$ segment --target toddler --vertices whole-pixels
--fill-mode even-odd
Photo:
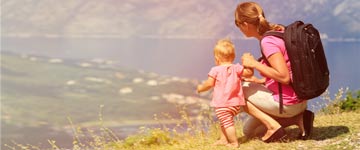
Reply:
[[[245,101],[241,84],[241,80],[242,76],[246,77],[250,77],[254,74],[252,69],[245,68],[238,63],[237,64],[233,64],[235,57],[235,49],[233,43],[227,39],[223,39],[218,41],[214,48],[214,52],[215,62],[216,66],[212,67],[208,75],[208,79],[204,82],[196,87],[198,93],[206,91],[213,87],[214,89],[210,106],[215,108],[215,112],[217,117],[220,122],[221,128],[221,135],[219,140],[214,143],[214,145],[225,145],[231,147],[237,147],[239,146],[234,125],[234,116],[241,112],[241,106],[245,105]]]

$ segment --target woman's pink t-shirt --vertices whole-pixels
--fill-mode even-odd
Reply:
[[[218,66],[212,67],[208,75],[209,76],[215,79],[215,83],[212,100],[210,104],[211,107],[227,107],[234,106],[245,105],[245,102],[242,88],[241,83],[241,75],[244,67],[237,63],[230,66]]]
[[[283,40],[277,37],[273,36],[267,36],[262,39],[261,43],[263,51],[264,54],[266,58],[268,58],[272,55],[279,52],[283,55],[290,74],[291,79],[292,78],[292,74],[290,62],[285,48],[285,44]],[[282,88],[283,102],[284,105],[289,105],[296,104],[300,102],[297,97],[293,89],[290,85],[286,85],[282,84]],[[267,88],[273,92],[274,99],[279,102],[279,97],[278,82],[270,78],[266,77],[265,85]],[[263,60],[262,63],[267,65]]]

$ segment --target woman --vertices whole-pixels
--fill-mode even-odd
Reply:
[[[305,111],[307,104],[306,100],[299,100],[296,95],[293,89],[289,84],[291,80],[292,75],[289,58],[286,52],[284,41],[282,39],[272,36],[263,37],[264,33],[268,31],[272,31],[283,32],[284,28],[283,26],[269,23],[266,19],[262,8],[257,3],[251,2],[245,2],[238,5],[235,12],[235,24],[246,37],[253,37],[259,40],[262,49],[263,57],[266,57],[265,61],[258,62],[251,54],[245,53],[242,57],[243,66],[257,70],[264,78],[260,79],[253,77],[244,80],[252,82],[248,86],[244,87],[244,93],[247,100],[247,106],[252,108],[252,110],[257,112],[256,115],[249,112],[253,117],[250,116],[248,120],[246,121],[243,129],[245,136],[250,138],[263,133],[262,141],[269,142],[279,139],[285,135],[283,127],[294,124],[298,125],[301,131],[299,138],[304,139],[308,137],[311,131],[314,115],[311,111]],[[278,87],[278,83],[281,83],[283,102],[284,104],[283,113],[279,114],[279,105],[278,101],[279,97]],[[276,119],[279,120],[285,120],[288,124],[276,122],[274,118],[288,118],[286,119]],[[267,130],[263,132],[264,124]]]

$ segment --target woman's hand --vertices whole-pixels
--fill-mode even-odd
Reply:
[[[260,79],[255,76],[252,76],[248,78],[242,78],[243,81],[252,82],[260,84],[264,84],[265,82],[265,78],[262,78]]]
[[[250,53],[244,53],[241,58],[242,60],[242,65],[245,67],[251,68],[255,68],[255,67],[258,62]]]

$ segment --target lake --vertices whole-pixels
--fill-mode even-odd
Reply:
[[[217,39],[145,39],[141,38],[137,39],[95,38],[3,38],[1,40],[2,45],[0,50],[16,52],[23,54],[43,56],[57,58],[86,59],[91,59],[98,58],[112,60],[125,67],[129,68],[140,69],[164,75],[176,76],[201,80],[205,79],[210,68],[214,64],[213,60],[212,49]],[[360,59],[358,58],[360,55],[360,42],[334,42],[323,40],[323,43],[330,71],[331,81],[329,89],[332,94],[342,87],[348,87],[352,90],[359,90],[360,86],[360,81],[359,77],[360,73]],[[251,52],[256,56],[260,56],[257,41],[253,40],[246,40],[234,39],[237,51],[237,60],[239,60],[240,55],[245,52]]]

